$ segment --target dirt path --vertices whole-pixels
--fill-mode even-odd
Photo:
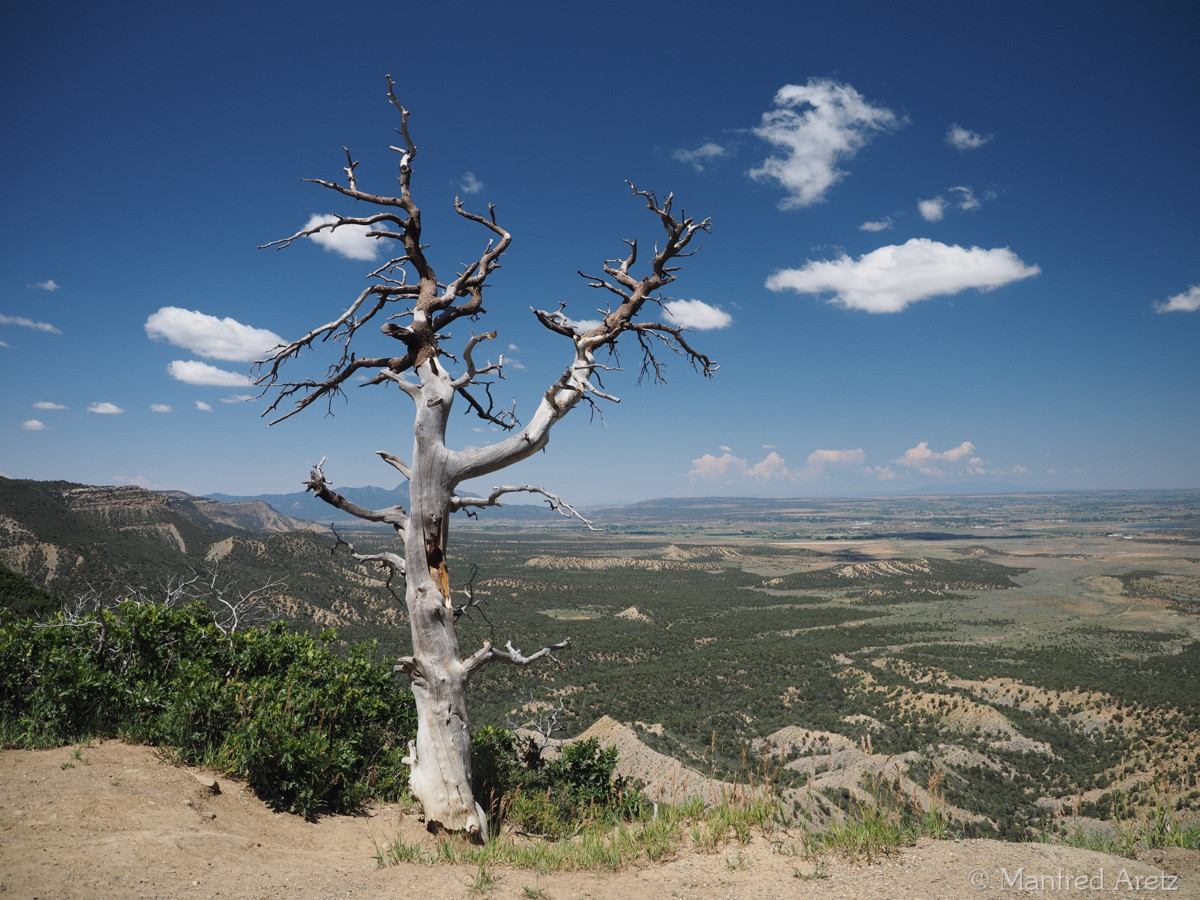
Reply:
[[[475,887],[478,872],[470,867],[414,865],[377,868],[375,850],[402,832],[408,842],[426,837],[417,820],[390,806],[360,817],[328,817],[313,825],[290,815],[272,813],[243,786],[219,777],[219,793],[213,793],[202,772],[165,765],[150,748],[108,741],[86,747],[0,752],[0,893],[5,898],[247,898],[419,898],[423,900],[485,896],[499,898],[752,898],[805,897],[856,900],[880,898],[974,898],[1111,894],[1200,900],[1200,852],[1160,850],[1137,862],[1071,848],[981,841],[925,842],[875,866],[853,864],[832,855],[816,862],[785,854],[763,838],[710,855],[685,850],[669,863],[615,873],[539,873],[529,870],[495,870],[499,879],[484,893]]]

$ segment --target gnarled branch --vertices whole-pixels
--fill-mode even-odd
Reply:
[[[324,458],[313,467],[306,482],[306,491],[312,491],[318,498],[331,505],[358,518],[368,521],[390,524],[401,536],[407,523],[407,514],[401,506],[394,506],[379,510],[370,509],[356,504],[328,487],[328,482],[323,472]]]
[[[499,650],[489,641],[484,641],[484,646],[464,662],[463,667],[468,677],[484,665],[497,661],[520,666],[526,666],[546,656],[557,663],[559,661],[552,655],[556,651],[567,649],[572,645],[569,637],[560,642],[543,648],[528,656],[524,655],[508,641],[504,650]]]

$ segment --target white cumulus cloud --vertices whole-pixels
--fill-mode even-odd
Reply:
[[[170,404],[155,403],[150,406],[150,408],[153,412],[160,413],[171,413],[173,410]]]
[[[126,410],[113,403],[105,401],[92,403],[88,408],[87,412],[92,413],[106,415],[112,415],[123,414]]]
[[[771,482],[806,481],[821,478],[828,467],[857,467],[865,464],[866,456],[862,449],[833,450],[819,449],[809,454],[805,468],[795,469],[789,467],[785,459],[772,449],[758,463],[751,463],[747,459],[734,456],[728,447],[721,447],[722,455],[705,454],[693,460],[688,475],[691,481],[713,481],[728,484],[756,482],[760,483]]]
[[[811,294],[833,293],[832,302],[845,308],[877,313],[898,312],[915,302],[938,296],[956,294],[969,288],[986,291],[1039,274],[1037,265],[1026,265],[1008,248],[986,249],[945,244],[924,238],[914,238],[901,245],[887,245],[853,260],[846,253],[833,260],[808,262],[801,268],[780,270],[767,278],[766,287],[773,291],[789,290]]]
[[[565,323],[579,333],[585,333],[601,325],[603,321],[602,319],[576,319],[565,316]]]
[[[772,450],[761,462],[749,464],[746,459],[734,456],[726,451],[720,458],[708,453],[694,460],[687,476],[693,481],[715,481],[725,483],[735,483],[751,481],[760,482],[786,480],[791,477],[785,460]]]
[[[694,149],[677,149],[673,154],[673,159],[691,165],[698,172],[702,172],[706,164],[728,155],[728,151],[722,145],[709,141]]]
[[[337,253],[349,259],[367,261],[374,260],[377,255],[379,238],[367,237],[369,227],[361,225],[344,225],[340,227],[327,229],[308,236],[316,243],[326,249]],[[324,224],[330,224],[338,221],[338,216],[331,214],[313,214],[304,226],[304,230],[312,229]]]
[[[920,214],[925,221],[932,222],[939,221],[944,218],[946,206],[945,197],[939,196],[934,198],[918,201],[918,210]]]
[[[36,431],[45,430],[47,426],[42,422],[36,419],[25,420],[20,426],[24,430]]]
[[[214,409],[210,404],[204,401],[200,400],[196,400],[195,405],[196,409],[202,411],[210,412]]]
[[[33,288],[49,292],[54,292],[62,287],[52,279],[48,279],[31,285]]]
[[[44,410],[64,410],[68,408],[64,405],[50,401],[39,401],[32,404],[32,408]]]
[[[898,459],[894,460],[896,464],[908,467],[928,467],[931,463],[942,462],[957,462],[974,454],[976,449],[972,442],[966,441],[956,447],[943,451],[932,451],[927,442],[922,441],[916,446],[905,451],[904,455]],[[977,466],[983,462],[978,459],[971,459],[971,463]]]
[[[662,303],[668,318],[675,325],[700,331],[720,329],[727,327],[731,324],[732,318],[729,314],[717,307],[696,299],[689,300],[673,300]]]
[[[960,151],[976,149],[983,146],[994,138],[991,134],[983,135],[962,127],[957,124],[952,124],[946,135],[946,140],[949,145]]]
[[[171,362],[167,368],[168,375],[175,379],[192,385],[234,387],[247,387],[251,382],[248,376],[229,371],[198,361],[185,361],[177,360]]]
[[[263,356],[272,348],[285,342],[274,332],[243,324],[229,317],[219,318],[198,311],[169,306],[161,308],[148,317],[144,325],[145,333],[153,340],[164,340],[171,344],[191,351],[199,356],[230,361],[252,361]]]
[[[763,114],[761,125],[753,130],[756,135],[784,151],[782,155],[772,156],[748,173],[753,179],[777,181],[789,194],[779,205],[784,209],[806,207],[821,201],[829,189],[846,174],[837,164],[852,157],[878,132],[893,129],[901,123],[892,111],[871,104],[852,87],[829,79],[813,78],[803,85],[787,85],[779,89],[774,98],[775,108]]]
[[[1157,313],[1176,312],[1195,312],[1200,310],[1200,285],[1191,285],[1187,291],[1173,296],[1162,302],[1154,305]]]

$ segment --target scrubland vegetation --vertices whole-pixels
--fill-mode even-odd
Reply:
[[[556,665],[536,670],[489,667],[472,684],[476,793],[504,837],[481,848],[448,841],[439,854],[486,868],[504,861],[546,869],[620,865],[661,856],[684,844],[733,854],[748,833],[783,833],[780,846],[801,855],[833,846],[866,858],[927,834],[1054,840],[1127,854],[1140,847],[1200,845],[1200,592],[1197,588],[1200,531],[1176,527],[1168,536],[1114,529],[1113,515],[1041,517],[1022,525],[958,508],[955,521],[907,518],[907,533],[890,520],[853,526],[832,514],[769,523],[772,538],[743,534],[740,522],[708,522],[682,534],[584,534],[560,530],[462,531],[450,570],[471,578],[477,604],[457,625],[464,648],[517,636],[534,647],[572,638]],[[317,593],[273,598],[291,620],[231,631],[208,607],[131,601],[50,614],[63,598],[8,570],[0,634],[0,741],[6,746],[42,746],[113,735],[159,744],[175,758],[240,776],[274,807],[309,817],[405,796],[405,751],[414,729],[411,695],[390,662],[407,650],[382,584],[365,578],[324,589],[338,600],[321,607]],[[621,768],[615,750],[584,740],[558,754],[534,750],[520,727],[553,708],[558,737],[573,737],[604,714],[632,726],[641,742],[710,776],[770,789],[733,791],[712,808],[684,798],[655,804]],[[328,550],[318,535],[290,535],[290,563],[308,584]],[[427,850],[399,842],[378,846],[379,862],[435,860]],[[241,545],[224,558],[264,560]],[[364,549],[380,536],[364,529],[353,538]]]

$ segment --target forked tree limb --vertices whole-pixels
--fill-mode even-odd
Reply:
[[[483,647],[462,663],[468,677],[486,664],[494,662],[502,662],[519,666],[526,666],[545,657],[555,660],[553,652],[570,648],[572,639],[566,638],[562,642],[544,647],[527,657],[512,645],[511,641],[507,642],[504,650],[497,649],[490,641],[484,641]]]

